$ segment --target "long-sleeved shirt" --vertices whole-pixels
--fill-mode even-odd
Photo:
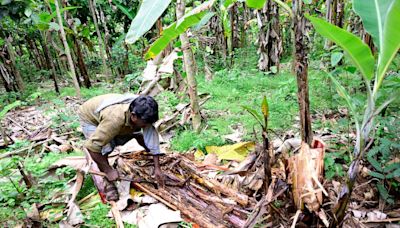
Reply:
[[[140,128],[134,126],[130,120],[131,114],[129,110],[129,106],[132,99],[126,99],[120,94],[108,94],[102,95],[90,99],[79,107],[78,114],[82,121],[98,126],[95,131],[85,142],[84,146],[91,151],[100,153],[103,146],[107,145],[114,137],[131,135],[135,132],[140,131]],[[143,137],[146,145],[152,154],[158,154],[160,153],[158,132],[156,130],[153,125],[149,125],[143,129]]]

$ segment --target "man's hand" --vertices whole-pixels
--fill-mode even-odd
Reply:
[[[164,188],[165,184],[164,179],[164,175],[162,174],[159,162],[159,157],[157,156],[153,156],[154,162],[154,175],[157,181],[158,185],[158,187]]]
[[[161,171],[160,169],[155,169],[154,171],[154,175],[157,181],[158,187],[163,188],[164,188],[165,184],[164,180],[164,176]]]
[[[119,176],[118,172],[114,169],[110,169],[109,171],[105,172],[107,176],[105,177],[109,180],[108,181],[112,182],[116,181],[119,177]]]

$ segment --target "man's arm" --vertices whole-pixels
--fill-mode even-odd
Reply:
[[[107,174],[107,179],[110,181],[115,181],[118,177],[118,172],[111,167],[108,162],[108,155],[102,155],[102,150],[107,153],[111,152],[112,148],[106,146],[119,132],[121,126],[115,123],[113,118],[103,118],[99,125],[97,126],[95,131],[89,138],[86,142],[84,146],[88,149],[89,153],[92,158],[96,163],[101,171]]]
[[[159,160],[160,149],[159,142],[159,136],[157,131],[153,125],[146,126],[148,127],[143,128],[143,137],[145,145],[145,149],[151,151],[149,152],[155,156],[153,156],[154,164],[154,174],[159,183],[159,184],[162,188],[164,186],[164,182],[163,175],[162,176]]]
[[[108,161],[108,157],[107,155],[103,155],[100,153],[95,152],[88,150],[91,157],[96,163],[99,169],[107,175],[107,179],[110,181],[115,181],[117,180],[119,176],[117,171],[110,166]]]

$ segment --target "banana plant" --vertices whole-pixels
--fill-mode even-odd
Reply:
[[[242,106],[242,108],[246,110],[248,112],[255,118],[262,129],[263,148],[264,152],[264,171],[265,175],[264,188],[265,194],[267,193],[270,181],[271,172],[270,165],[269,147],[268,130],[269,107],[266,96],[265,95],[264,97],[261,104],[261,115],[257,110],[253,109],[248,106]]]
[[[353,152],[354,158],[349,168],[347,184],[343,186],[335,207],[336,221],[334,221],[333,226],[340,224],[344,217],[347,205],[349,201],[358,172],[359,163],[365,153],[367,141],[373,136],[372,131],[374,127],[374,120],[377,115],[399,95],[398,91],[381,104],[377,104],[377,100],[380,95],[380,89],[389,67],[400,47],[400,31],[397,26],[400,24],[400,0],[353,0],[353,6],[355,11],[362,19],[365,29],[371,34],[378,49],[378,57],[376,61],[368,46],[362,42],[360,38],[345,30],[331,24],[321,19],[308,15],[307,17],[311,22],[318,33],[334,42],[344,50],[362,75],[362,79],[366,87],[367,99],[365,103],[365,107],[364,112],[360,112],[355,108],[356,106],[349,93],[332,75],[328,74],[335,86],[339,95],[344,98],[348,106],[356,128],[356,144]]]
[[[209,11],[213,6],[217,0],[209,0],[196,7],[187,13],[180,19],[168,26],[157,40],[152,43],[145,55],[146,60],[147,59],[153,58],[164,50],[170,42],[191,27],[198,25],[202,25],[206,24],[206,20],[211,18]],[[170,4],[172,0],[155,0],[157,1],[144,0],[141,5],[137,14],[133,20],[130,28],[124,41],[129,44],[133,44],[149,30]]]

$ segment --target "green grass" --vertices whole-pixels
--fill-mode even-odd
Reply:
[[[281,133],[291,130],[298,131],[297,127],[292,126],[297,123],[296,118],[298,115],[297,92],[296,78],[284,67],[278,75],[269,75],[253,69],[242,69],[239,65],[230,70],[224,69],[216,72],[212,81],[208,81],[201,75],[197,78],[199,93],[210,93],[212,97],[205,103],[203,111],[206,115],[207,120],[205,130],[198,135],[191,131],[190,128],[181,130],[176,135],[171,144],[173,149],[179,151],[186,151],[193,147],[201,149],[208,145],[220,145],[226,143],[222,136],[232,133],[231,129],[240,125],[244,126],[245,131],[244,140],[254,140],[253,127],[259,132],[259,127],[256,120],[246,111],[241,106],[249,106],[256,110],[260,110],[262,98],[266,95],[269,105],[270,116],[269,121],[269,128],[276,132]],[[310,107],[312,114],[326,110],[335,109],[339,106],[344,106],[343,102],[329,83],[326,74],[321,71],[311,69],[309,73]]]

